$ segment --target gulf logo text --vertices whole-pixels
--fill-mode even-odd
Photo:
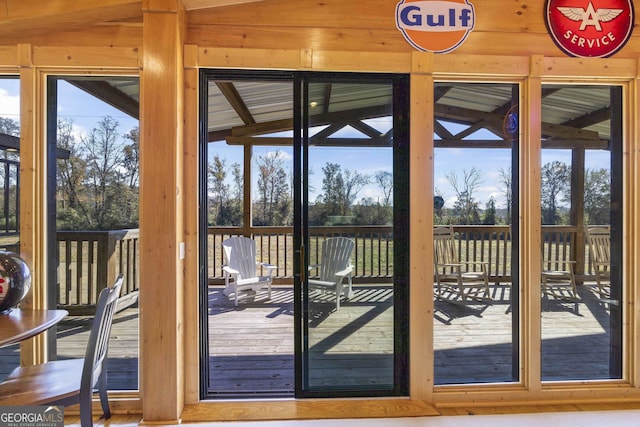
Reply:
[[[473,6],[468,4],[448,1],[414,1],[416,2],[402,3],[398,4],[396,16],[398,29],[404,30],[434,32],[467,31],[471,31],[475,24],[475,20]]]

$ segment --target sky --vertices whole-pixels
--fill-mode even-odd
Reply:
[[[495,198],[498,209],[505,207],[504,190],[500,182],[500,168],[508,170],[512,161],[509,150],[499,149],[435,149],[434,190],[443,195],[445,199],[445,207],[452,207],[456,200],[455,193],[445,176],[454,172],[461,180],[465,172],[475,168],[480,171],[482,182],[478,189],[476,197],[482,209],[491,196]],[[341,164],[343,171],[349,170],[372,176],[378,171],[392,171],[392,152],[390,148],[370,148],[344,147],[340,148],[312,147],[310,151],[311,171],[310,182],[311,188],[310,200],[314,201],[322,189],[323,167],[329,162]],[[58,101],[59,116],[73,121],[76,140],[96,126],[96,123],[106,116],[110,116],[120,124],[119,132],[123,135],[138,125],[138,121],[64,82],[60,82],[58,90]],[[0,116],[19,120],[19,79],[4,79],[0,80]],[[228,160],[228,166],[235,162],[242,164],[242,147],[229,146],[222,142],[210,143],[210,153],[217,153]],[[285,168],[291,175],[293,168],[293,155],[291,147],[255,147],[254,152],[255,157],[268,155],[276,149],[282,151],[284,155]],[[571,156],[569,150],[542,150],[542,164],[555,160],[570,164]],[[609,152],[590,152],[587,156],[586,168],[597,168],[608,167]],[[382,197],[380,189],[373,183],[360,190],[357,198],[370,197],[375,201]],[[390,124],[380,120],[370,125],[381,131],[387,131]],[[253,188],[256,188],[257,174],[254,174]],[[491,137],[483,134],[480,138],[487,139]]]
[[[86,134],[92,129],[106,116],[110,116],[119,123],[120,134],[125,134],[138,125],[138,121],[105,103],[62,81],[58,85],[58,110],[59,118],[69,119],[73,121],[76,138]],[[0,116],[19,121],[20,98],[19,93],[19,80],[2,78],[0,82]]]

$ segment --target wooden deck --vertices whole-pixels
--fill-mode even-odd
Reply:
[[[266,299],[266,293],[259,292],[236,307],[222,295],[221,288],[212,286],[209,290],[209,393],[222,395],[250,393],[284,395],[291,394],[294,387],[293,356],[294,335],[293,310],[293,295],[291,287],[275,287],[270,301]],[[357,285],[355,297],[337,311],[331,302],[314,299],[310,324],[310,385],[315,386],[332,385],[337,377],[343,383],[373,387],[388,384],[392,377],[392,290],[386,285]],[[493,302],[486,304],[461,305],[436,300],[434,322],[435,384],[512,382],[512,311],[510,305],[510,287],[505,285],[491,285]],[[589,284],[579,287],[579,301],[543,300],[542,326],[543,336],[542,372],[544,380],[604,379],[609,377],[609,314],[606,305],[599,302]],[[110,346],[109,361],[109,383],[112,390],[137,390],[138,340],[138,312],[135,306],[116,314]],[[90,318],[73,316],[64,321],[58,331],[58,352],[60,357],[81,357],[88,334]],[[0,349],[0,378],[19,363],[17,346]]]

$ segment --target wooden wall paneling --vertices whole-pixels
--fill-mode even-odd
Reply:
[[[322,27],[306,28],[267,26],[247,26],[240,23],[235,25],[214,25],[192,24],[188,25],[187,43],[211,47],[232,48],[268,49],[276,46],[280,49],[301,49],[306,48],[316,50],[355,52],[363,51],[384,52],[409,52],[416,51],[404,38],[399,30],[392,28],[346,28],[342,29]],[[512,56],[513,55],[528,56],[536,54],[552,57],[567,57],[554,43],[548,33],[528,33],[515,30],[510,32],[487,31],[483,32],[474,30],[465,42],[451,54],[463,54]],[[640,38],[633,38],[616,54],[616,58],[634,58],[640,55]]]
[[[18,53],[17,46],[0,46],[0,66],[9,68],[8,72],[11,72],[11,68],[16,69],[18,63],[18,59],[17,57]]]
[[[571,81],[579,82],[588,79],[592,81],[602,79],[609,81],[623,79],[628,80],[636,78],[636,69],[637,59],[618,58],[616,55],[616,58],[571,58],[567,57],[555,58],[544,57],[544,76],[548,78],[560,78],[567,79]]]
[[[312,0],[269,0],[246,5],[242,4],[216,8],[189,11],[187,23],[192,24],[220,24],[224,25],[243,24],[247,27],[259,26],[282,27],[313,27],[356,28],[395,28],[395,10],[397,2],[384,0],[355,0],[351,1],[337,0],[326,0],[319,2]]]
[[[113,47],[62,47],[34,46],[33,51],[33,58],[34,64],[50,66],[51,67],[67,67],[84,68],[107,67],[113,68],[117,67],[130,68],[139,68],[140,52],[138,47],[117,48]]]
[[[421,53],[412,54],[413,62],[410,83],[410,183],[410,228],[411,232],[410,251],[410,329],[409,337],[410,345],[410,396],[412,400],[420,400],[431,401],[433,389],[434,363],[433,323],[434,319],[433,276],[434,278],[433,263],[428,261],[433,259],[433,198],[423,196],[434,193],[434,154],[433,147],[434,81],[431,71],[433,67],[433,54]]]
[[[183,30],[184,11],[178,0],[148,2],[144,15],[143,48],[143,68],[141,73],[140,212],[140,271],[141,389],[143,400],[143,423],[169,422],[176,423],[182,411],[184,396],[184,290],[183,261],[179,259],[180,244],[184,242],[182,161],[183,157],[183,103],[184,99]]]
[[[350,29],[354,28],[387,29],[396,28],[395,13],[397,2],[384,0],[355,0],[351,1],[335,0],[327,0],[320,2],[312,0],[270,0],[246,6],[240,5],[192,11],[188,15],[189,24],[231,25],[241,23],[247,26],[318,27]],[[513,0],[473,0],[476,16],[475,31],[517,32],[534,32],[547,34],[543,18],[543,2],[525,2]]]
[[[185,364],[185,403],[190,404],[196,403],[199,399],[200,371],[199,350],[200,346],[199,335],[199,282],[199,209],[199,176],[198,172],[199,154],[199,73],[197,59],[197,46],[187,45],[184,49],[185,64],[184,81],[184,143],[183,152],[184,162],[183,185],[184,235],[185,250],[184,271],[184,286]]]
[[[250,69],[254,68],[267,69],[296,69],[300,68],[301,58],[301,52],[298,50],[286,50],[278,49],[274,50],[264,49],[213,48],[209,47],[200,47],[198,50],[198,63],[201,68],[245,68]]]
[[[249,3],[260,1],[263,0],[182,0],[186,10],[191,10],[196,9],[216,7],[221,6],[225,6],[234,4]]]
[[[405,52],[409,53],[415,50],[403,37],[399,30],[393,28],[385,29],[371,28],[367,29],[310,27],[246,26],[242,24],[232,25],[200,25],[190,24],[188,28],[187,43],[203,46],[236,48],[267,49],[275,47],[279,49],[299,49],[306,48],[316,50],[357,52],[362,51],[397,52]]]
[[[400,73],[409,73],[411,69],[411,65],[412,57],[411,53],[386,53],[370,52],[318,51],[313,50],[312,69],[319,71],[362,71]]]
[[[454,77],[469,76],[472,69],[474,76],[482,76],[481,78],[523,77],[528,75],[530,66],[528,57],[524,56],[504,56],[482,55],[436,55],[434,59],[434,72],[439,76],[449,76]]]
[[[40,34],[24,34],[19,37],[20,43],[29,43],[35,46],[60,47],[76,47],[131,48],[137,49],[142,43],[142,22],[136,23],[104,24],[78,29],[59,30],[52,33]]]

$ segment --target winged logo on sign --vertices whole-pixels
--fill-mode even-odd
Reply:
[[[597,10],[594,9],[593,5],[590,1],[586,10],[579,7],[556,7],[566,17],[574,21],[578,21],[583,20],[579,30],[584,30],[589,25],[593,26],[599,31],[603,31],[600,22],[608,22],[614,19],[622,13],[624,9],[616,9],[600,8]]]

